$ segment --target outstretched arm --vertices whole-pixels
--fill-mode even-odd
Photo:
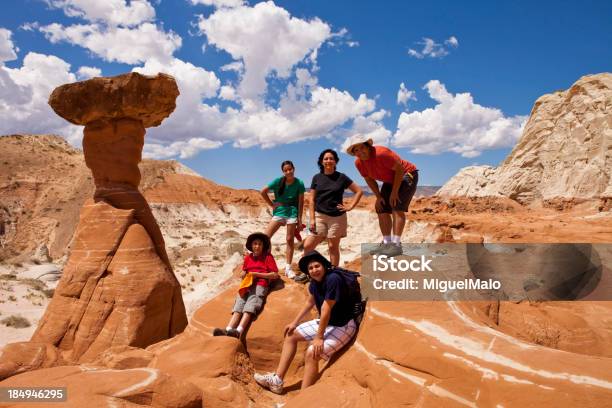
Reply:
[[[382,210],[382,205],[386,204],[384,199],[381,195],[378,184],[375,179],[374,179],[370,177],[364,177],[365,180],[367,184],[370,188],[372,192],[375,196],[376,197],[376,201],[375,206],[377,210]]]
[[[299,231],[301,229],[302,219],[303,210],[304,202],[304,195],[303,193],[299,195],[298,202],[298,225],[297,227]]]
[[[315,305],[315,299],[311,293],[304,306],[297,315],[292,322],[287,325],[284,330],[284,336],[291,336],[296,328],[300,322],[306,315]]]
[[[316,190],[312,189],[310,191],[310,209],[309,207],[310,213],[310,228],[311,232],[316,233],[316,227],[315,210]]]
[[[267,204],[273,208],[274,208],[274,204],[270,199],[268,193],[270,189],[268,186],[265,186],[260,192],[261,195],[264,200]]]
[[[354,196],[349,205],[339,204],[338,207],[341,210],[346,211],[350,211],[356,207],[362,197],[363,193],[362,189],[354,182],[348,187],[354,194]]]
[[[317,360],[323,351],[323,343],[325,330],[328,325],[331,315],[331,311],[336,301],[331,299],[325,299],[321,308],[321,313],[318,330],[316,335],[312,342],[314,354],[314,358]]]
[[[395,166],[394,164],[393,171],[395,172],[390,199],[389,197],[391,206],[395,207],[399,200],[399,189],[402,179],[405,175],[405,171],[403,167],[399,161],[396,161]]]

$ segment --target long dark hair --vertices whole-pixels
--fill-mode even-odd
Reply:
[[[284,193],[286,185],[286,178],[287,177],[283,176],[280,182],[278,193],[279,197],[280,196]],[[281,170],[283,170],[285,165],[290,165],[294,170],[295,168],[295,167],[292,161],[288,160],[282,162],[281,166]]]
[[[323,173],[324,172],[323,159],[326,153],[330,153],[332,154],[337,165],[340,159],[336,151],[332,149],[326,149],[320,153],[317,163],[321,173]]]

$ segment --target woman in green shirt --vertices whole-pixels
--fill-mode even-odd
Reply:
[[[290,278],[294,278],[295,274],[291,268],[294,250],[294,239],[296,228],[301,229],[305,187],[302,181],[294,176],[295,168],[291,161],[285,161],[280,165],[284,175],[274,180],[260,191],[263,198],[273,209],[272,218],[265,232],[271,238],[281,226],[286,225],[286,259],[285,274]],[[274,201],[271,200],[268,194],[269,190],[274,192]]]

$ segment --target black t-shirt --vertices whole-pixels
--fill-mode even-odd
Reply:
[[[331,216],[337,216],[341,215],[345,212],[340,210],[336,207],[343,202],[344,191],[354,182],[349,177],[342,173],[335,171],[333,174],[327,175],[323,173],[319,173],[314,176],[310,188],[316,191],[315,204],[315,211]]]
[[[349,298],[349,289],[345,281],[339,274],[332,271],[327,271],[322,282],[319,283],[312,279],[309,286],[309,292],[313,295],[317,309],[320,315],[323,302],[327,299],[336,301],[331,311],[330,319],[328,324],[334,326],[344,326],[353,318],[352,305]]]

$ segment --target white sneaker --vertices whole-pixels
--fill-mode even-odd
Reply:
[[[271,373],[263,374],[255,373],[254,376],[255,381],[262,387],[267,389],[276,394],[281,394],[283,390],[283,381],[275,373]]]
[[[293,279],[296,275],[294,271],[291,269],[291,265],[286,265],[285,268],[285,274],[289,279]]]

